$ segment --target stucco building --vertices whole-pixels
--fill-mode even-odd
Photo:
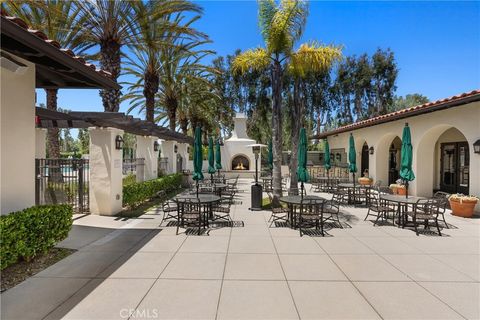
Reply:
[[[402,131],[407,122],[410,127],[412,136],[413,154],[413,169],[416,175],[416,179],[410,183],[410,193],[421,196],[431,196],[433,192],[439,190],[451,193],[458,193],[480,195],[480,154],[474,152],[474,145],[480,144],[480,89],[469,92],[358,122],[312,137],[318,139],[328,139],[331,149],[343,149],[348,152],[350,133],[354,136],[357,155],[358,177],[367,169],[370,177],[377,181],[381,181],[383,185],[393,183],[398,180]]]

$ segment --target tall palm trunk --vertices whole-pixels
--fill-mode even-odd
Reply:
[[[48,158],[60,158],[59,128],[49,128],[47,135],[47,142]],[[57,111],[57,97],[58,89],[45,89],[46,95],[47,109],[50,110]]]
[[[119,42],[114,40],[106,40],[100,44],[100,64],[102,69],[111,73],[112,80],[116,82],[120,74],[121,60],[121,46]],[[104,107],[104,111],[111,112],[119,112],[120,97],[121,93],[119,89],[109,89],[107,90],[101,90],[100,93]]]
[[[175,131],[176,127],[176,114],[178,106],[178,102],[177,99],[173,98],[167,98],[165,102],[167,111],[167,115],[169,120],[169,126],[170,130]]]
[[[271,72],[272,88],[272,140],[273,162],[273,168],[272,175],[273,179],[272,184],[275,205],[279,203],[279,199],[282,195],[282,177],[281,173],[282,153],[282,119],[281,115],[282,111],[281,109],[282,103],[282,83],[283,77],[281,64],[277,58],[273,63]]]
[[[304,102],[302,98],[302,88],[300,79],[296,78],[294,81],[293,96],[293,104],[291,121],[292,137],[291,157],[290,162],[290,170],[291,174],[290,181],[290,189],[296,194],[298,194],[298,177],[296,173],[297,172],[298,160],[299,133],[299,132],[303,124],[303,120]]]
[[[180,117],[179,115],[179,122],[180,128],[182,132],[182,133],[186,135],[188,130],[188,120],[185,115],[181,115]]]
[[[146,72],[144,76],[145,81],[143,93],[145,97],[146,115],[146,120],[154,123],[155,98],[155,96],[159,89],[159,78],[158,73]]]

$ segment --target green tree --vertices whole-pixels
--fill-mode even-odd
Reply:
[[[393,104],[391,107],[388,111],[391,112],[404,109],[423,104],[428,103],[429,101],[428,97],[425,96],[421,94],[415,93],[413,94],[408,94],[404,97],[400,96],[396,96],[395,95]]]
[[[137,1],[132,4],[132,9],[135,16],[135,31],[134,36],[135,40],[130,46],[131,51],[127,58],[127,67],[125,67],[126,74],[132,75],[136,79],[134,82],[126,83],[129,87],[129,92],[122,100],[130,100],[130,110],[135,109],[146,112],[146,121],[154,122],[155,101],[155,97],[159,90],[160,82],[160,70],[162,66],[161,55],[158,53],[162,46],[175,46],[175,44],[167,42],[173,38],[167,36],[172,32],[184,37],[191,37],[204,36],[194,29],[190,28],[189,24],[197,19],[193,19],[186,25],[181,25],[181,17],[178,13],[185,11],[197,12],[201,12],[200,7],[188,1],[179,0],[175,1],[158,1],[151,0],[147,1]],[[172,15],[177,16],[172,19]]]
[[[80,153],[83,154],[88,154],[89,152],[89,133],[87,128],[80,128],[78,131],[77,142],[78,148]]]
[[[293,49],[294,43],[298,41],[303,33],[308,13],[308,6],[306,1],[281,0],[278,6],[274,0],[259,0],[259,19],[260,29],[265,42],[265,48],[257,48],[246,51],[236,57],[233,64],[233,69],[234,73],[242,74],[250,70],[262,70],[269,67],[271,74],[272,100],[272,129],[273,151],[273,192],[276,202],[282,194],[281,173],[282,145],[282,84],[285,65],[289,60]]]
[[[65,0],[45,0],[41,1],[31,0],[16,1],[10,0],[2,3],[2,8],[11,14],[20,18],[26,22],[31,28],[40,30],[46,34],[49,39],[57,41],[62,48],[73,48],[79,40],[82,21],[79,17],[79,10],[74,5],[73,1]],[[49,157],[54,158],[60,158],[59,128],[49,128],[47,136],[47,149]],[[49,88],[44,90],[46,91],[46,103],[47,109],[57,111],[57,99],[58,89],[54,88]]]

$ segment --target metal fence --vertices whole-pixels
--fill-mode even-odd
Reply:
[[[145,160],[144,158],[133,158],[131,159],[123,159],[122,167],[122,171],[123,175],[129,175],[131,174],[136,175],[138,170],[143,170],[144,166]]]
[[[86,159],[35,159],[35,172],[36,176],[35,183],[35,200],[37,205],[46,204],[70,204],[76,212],[81,213],[89,212],[89,161]]]

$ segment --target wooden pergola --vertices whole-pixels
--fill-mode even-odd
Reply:
[[[138,118],[118,112],[70,112],[66,113],[49,110],[44,108],[36,107],[36,128],[77,128],[100,127],[110,127],[119,129],[132,134],[144,136],[155,136],[164,140],[172,140],[181,143],[193,143],[193,138]]]

